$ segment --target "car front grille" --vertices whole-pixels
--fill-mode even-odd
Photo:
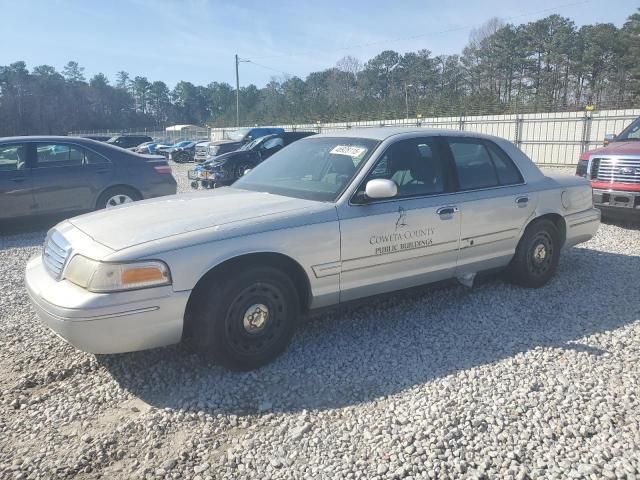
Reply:
[[[58,231],[54,230],[47,236],[44,247],[42,257],[46,269],[53,278],[57,280],[60,280],[65,265],[68,259],[72,247]]]
[[[640,158],[629,158],[614,157],[610,158],[593,158],[591,165],[591,179],[599,181],[613,183],[619,183],[640,184]]]

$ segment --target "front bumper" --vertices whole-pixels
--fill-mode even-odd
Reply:
[[[616,211],[621,214],[636,215],[640,215],[640,192],[630,191],[594,189],[593,190],[593,201],[595,206],[602,209],[605,212]]]
[[[133,291],[104,294],[92,293],[66,280],[56,281],[47,272],[40,256],[31,259],[26,266],[25,283],[29,297],[41,321],[74,347],[87,352],[99,354],[121,353],[149,349],[177,343],[181,340],[184,314],[190,291],[174,292],[171,286],[143,289]]]

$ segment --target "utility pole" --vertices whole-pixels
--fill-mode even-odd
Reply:
[[[239,59],[237,54],[235,54],[235,61],[236,83],[236,127],[239,128],[239,122],[240,124],[239,115],[239,67],[238,69],[239,63]]]
[[[252,62],[246,59],[242,59],[235,53],[235,61],[236,83],[236,127],[240,126],[239,100],[239,63],[244,62]]]
[[[412,86],[414,85],[405,83],[405,99],[406,115],[406,119],[410,118],[409,117],[408,95],[408,87],[414,87]]]

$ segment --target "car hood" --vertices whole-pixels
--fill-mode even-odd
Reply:
[[[640,155],[640,141],[613,141],[609,145],[592,150],[588,153],[592,154],[615,155]]]
[[[111,209],[91,213],[72,218],[68,221],[95,241],[116,251],[149,242],[158,241],[206,229],[213,229],[212,235],[224,228],[233,228],[253,222],[263,225],[268,219],[279,219],[299,213],[304,214],[319,207],[326,208],[326,204],[318,202],[260,192],[249,191],[232,188],[221,188],[214,190],[175,195],[128,204]]]

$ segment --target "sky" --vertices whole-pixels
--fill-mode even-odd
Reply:
[[[71,59],[84,66],[86,78],[102,71],[114,84],[117,71],[125,70],[133,77],[137,75],[164,81],[172,88],[181,79],[203,86],[213,81],[235,83],[234,53],[253,62],[239,65],[241,86],[253,83],[262,88],[273,76],[294,75],[304,78],[311,72],[332,67],[342,56],[351,55],[364,62],[383,50],[390,49],[402,52],[429,49],[434,55],[460,53],[468,41],[470,31],[494,16],[513,24],[527,23],[555,13],[571,18],[577,25],[612,22],[619,27],[640,5],[639,0],[537,0],[533,2],[518,0],[449,1],[437,0],[270,0],[241,0],[235,1],[189,0],[0,0],[3,21],[0,39],[0,66],[24,59],[29,69],[42,64],[52,65],[59,70]]]

